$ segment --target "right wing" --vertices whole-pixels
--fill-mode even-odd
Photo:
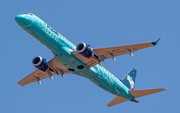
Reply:
[[[37,69],[38,70],[36,70],[26,77],[17,83],[22,86],[23,86],[28,84],[32,82],[38,82],[40,84],[42,83],[39,81],[45,78],[49,77],[48,73],[41,71]],[[72,73],[70,71],[66,69],[63,65],[54,58],[48,62],[48,64],[50,68],[49,74],[53,75],[58,74],[60,74],[63,78],[64,76],[64,74]]]
[[[114,60],[116,59],[114,57],[126,54],[131,54],[129,55],[133,56],[132,52],[136,52],[135,51],[149,47],[155,46],[158,42],[160,40],[159,38],[156,42],[152,42],[137,44],[130,45],[120,46],[111,47],[103,48],[99,48],[93,49],[93,51],[96,56],[96,57],[87,58],[83,56],[76,51],[72,51],[72,54],[84,63],[90,68],[97,64],[100,64],[100,62],[105,60],[106,59],[110,58]]]

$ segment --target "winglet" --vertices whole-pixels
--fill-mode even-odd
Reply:
[[[151,42],[151,45],[152,43],[155,47],[157,44],[161,38],[160,38],[155,42]]]

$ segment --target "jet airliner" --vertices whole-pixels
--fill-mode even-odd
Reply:
[[[133,67],[122,80],[120,80],[101,65],[101,62],[106,59],[110,58],[115,61],[115,57],[121,55],[128,54],[131,56],[133,56],[132,52],[134,52],[138,50],[156,45],[160,39],[154,42],[152,42],[137,44],[121,46],[110,47],[102,48],[92,48],[84,42],[80,43],[76,46],[46,23],[41,19],[35,15],[31,13],[21,14],[16,16],[15,19],[19,26],[48,48],[53,52],[54,58],[47,62],[43,57],[37,56],[33,58],[32,63],[37,69],[29,75],[17,83],[22,86],[26,85],[30,83],[35,82],[41,84],[41,80],[48,77],[52,80],[54,75],[61,75],[64,79],[64,74],[72,73],[83,77],[87,78],[95,84],[106,91],[117,96],[113,100],[108,103],[107,106],[112,106],[129,100],[130,101],[138,103],[140,101],[136,98],[151,94],[166,90],[165,88],[148,89],[138,90],[134,90],[137,71]]]

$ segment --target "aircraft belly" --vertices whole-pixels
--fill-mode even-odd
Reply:
[[[52,51],[56,59],[60,62],[62,62],[62,65],[67,69],[72,69],[75,71],[72,71],[72,73],[83,77],[90,78],[92,77],[91,72],[90,74],[89,68],[86,67],[86,64],[82,63],[80,60],[73,56],[75,55],[71,54],[71,52],[69,52],[70,49],[66,47],[62,47],[55,51]],[[83,69],[79,69],[76,67],[80,66],[80,65],[84,67]]]

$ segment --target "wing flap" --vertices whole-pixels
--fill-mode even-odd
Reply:
[[[27,76],[25,78],[18,82],[19,85],[23,86],[28,84],[32,82],[36,82],[36,81],[35,77],[39,78],[41,80],[48,77],[48,75],[46,73],[39,70],[35,70],[34,72]]]
[[[117,56],[129,53],[125,50],[128,50],[132,52],[134,52],[140,49],[143,49],[148,47],[155,46],[150,42],[148,43],[137,44],[122,46],[110,47],[106,48],[102,48],[94,49],[96,52],[97,53],[101,56],[104,55],[106,59],[111,57],[107,54],[107,52],[113,55],[113,56]]]

